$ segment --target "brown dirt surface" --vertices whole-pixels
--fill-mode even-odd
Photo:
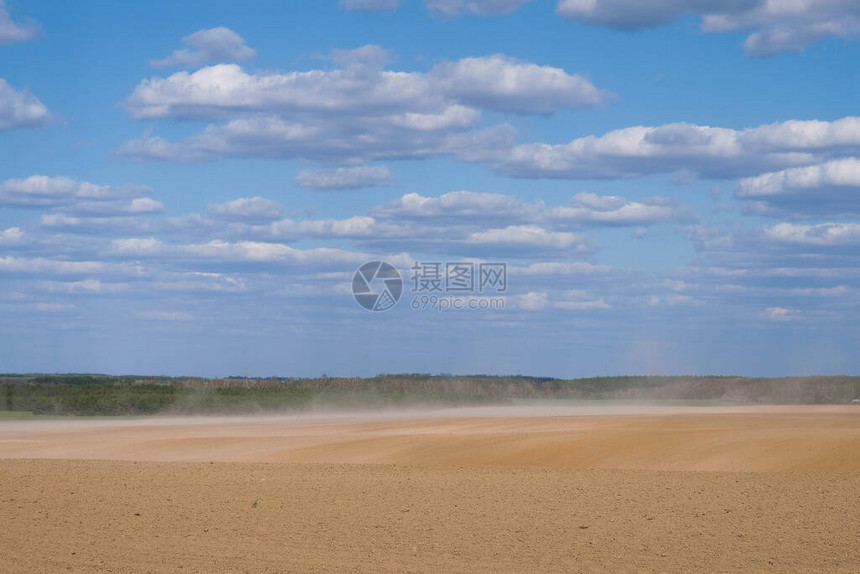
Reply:
[[[860,572],[860,407],[635,408],[516,408],[257,418],[171,418],[0,422],[0,572],[165,572],[557,572],[580,571],[669,572]]]

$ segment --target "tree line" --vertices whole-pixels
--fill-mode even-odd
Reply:
[[[774,378],[752,378],[717,376],[628,376],[564,379],[544,377],[475,375],[385,374],[367,378],[317,377],[313,378],[245,377],[209,378],[190,377],[120,376],[97,374],[2,374],[0,378],[0,410],[65,415],[139,415],[159,413],[192,414],[275,412],[323,407],[346,408],[378,408],[417,405],[443,406],[510,403],[520,400],[701,401],[711,403],[769,404],[845,404],[860,398],[860,377],[836,376]]]

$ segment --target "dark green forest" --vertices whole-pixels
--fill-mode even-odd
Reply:
[[[213,379],[190,377],[116,376],[95,374],[0,374],[0,410],[55,415],[122,415],[259,413],[307,410],[316,408],[363,409],[419,406],[453,406],[487,404],[508,404],[531,400],[592,400],[681,402],[711,404],[847,404],[860,398],[860,377],[838,376],[759,378],[702,376],[629,376],[570,379],[518,376],[395,374],[364,378],[258,378],[234,377]]]

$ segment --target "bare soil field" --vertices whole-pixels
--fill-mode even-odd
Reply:
[[[230,572],[557,572],[580,571],[671,572],[860,572],[860,408],[854,407],[519,407],[257,418],[239,417],[0,421],[0,571]]]

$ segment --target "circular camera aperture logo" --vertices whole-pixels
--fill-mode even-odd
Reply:
[[[361,306],[370,311],[384,311],[394,306],[401,296],[403,285],[401,277],[396,268],[386,262],[380,261],[373,261],[363,264],[355,273],[352,285],[352,291],[356,300]]]

